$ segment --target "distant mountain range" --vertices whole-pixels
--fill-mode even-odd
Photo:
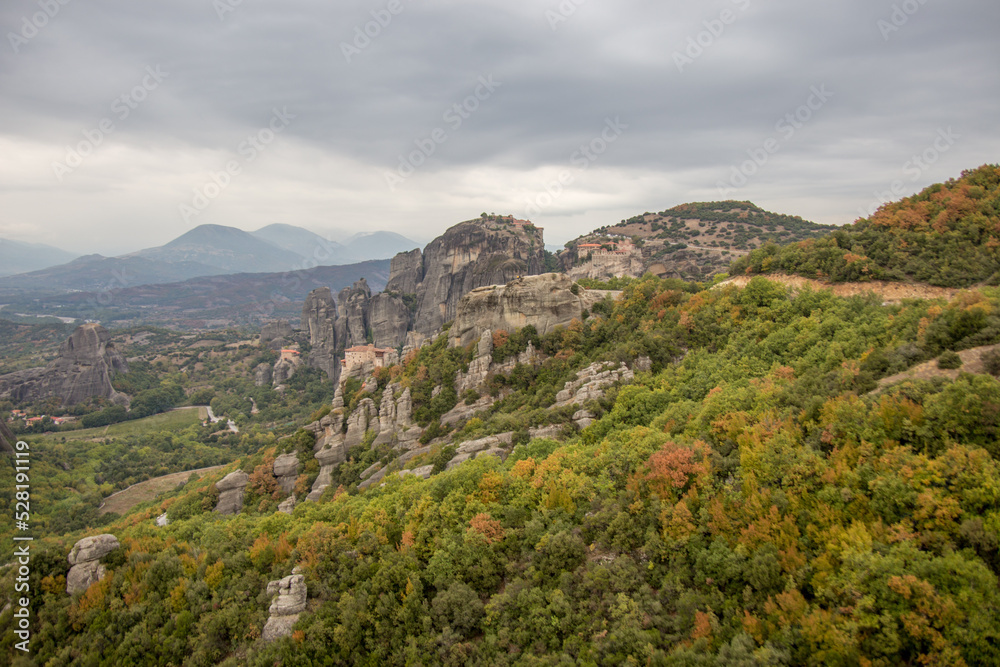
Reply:
[[[274,318],[298,320],[306,294],[318,287],[329,287],[336,292],[364,277],[373,290],[382,291],[388,279],[390,260],[373,260],[368,262],[339,266],[324,266],[287,272],[224,274],[198,277],[178,282],[140,285],[104,291],[79,291],[41,296],[28,294],[5,297],[8,306],[0,313],[25,311],[40,316],[72,317],[100,321],[110,326],[142,323],[181,329],[217,328],[242,324],[256,325]]]
[[[373,260],[389,259],[398,252],[417,248],[418,244],[398,234],[382,231],[355,234],[342,243],[330,240],[303,228],[285,224],[272,224],[252,233],[222,225],[201,225],[164,245],[116,257],[107,257],[97,254],[74,258],[71,254],[44,246],[30,246],[5,241],[0,244],[0,284],[0,296],[78,292],[103,292],[136,286],[179,282],[200,277],[244,273],[286,273],[321,266],[342,266]]]
[[[77,255],[55,247],[42,244],[31,244],[4,239],[0,239],[0,276],[6,276],[29,272],[68,262],[74,259]]]

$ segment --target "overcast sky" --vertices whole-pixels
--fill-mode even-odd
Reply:
[[[114,254],[162,244],[202,223],[224,224],[250,230],[281,221],[339,237],[363,230],[387,229],[422,242],[483,211],[527,216],[544,228],[547,244],[560,244],[605,223],[691,201],[748,199],[767,209],[834,225],[851,222],[878,203],[876,193],[906,195],[983,163],[1000,161],[1000,3],[989,0],[718,0],[552,0],[377,0],[355,1],[172,0],[168,3],[89,0],[6,0],[0,8],[0,237],[51,244],[75,251]]]

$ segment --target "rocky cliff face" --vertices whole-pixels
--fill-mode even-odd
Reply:
[[[99,324],[90,323],[79,326],[62,346],[58,356],[47,367],[0,376],[0,398],[9,398],[16,401],[27,400],[38,400],[49,397],[59,397],[66,406],[82,402],[92,397],[102,397],[116,401],[127,402],[128,398],[115,392],[110,381],[115,374],[128,372],[127,362],[110,341],[110,334]]]
[[[385,288],[386,292],[402,294],[416,294],[417,288],[423,280],[424,275],[423,254],[419,248],[408,252],[398,253],[390,262],[390,278]]]
[[[568,325],[573,319],[582,319],[583,312],[610,294],[614,299],[615,293],[574,288],[574,283],[563,274],[549,273],[541,275],[520,277],[504,285],[494,285],[478,288],[465,295],[459,303],[454,323],[449,332],[450,340],[453,345],[465,345],[479,339],[484,330],[504,330],[510,332],[532,324],[542,336],[558,326]]]
[[[518,277],[540,274],[544,265],[544,243],[541,228],[495,219],[480,219],[457,224],[428,245],[424,251],[418,249],[399,254],[391,261],[391,275],[385,291],[374,296],[364,278],[338,293],[336,301],[328,288],[316,289],[308,295],[302,311],[302,328],[306,331],[312,349],[308,356],[309,365],[324,370],[335,382],[339,377],[338,355],[346,348],[373,342],[378,347],[397,348],[406,344],[408,334],[421,337],[435,334],[444,323],[455,318],[460,299],[475,288],[506,283]],[[286,332],[279,322],[262,330],[262,341]],[[263,373],[257,381],[266,382]]]
[[[403,344],[412,321],[411,312],[402,298],[393,294],[382,292],[371,299],[367,316],[370,326],[375,345],[384,348],[396,348]]]
[[[369,325],[369,303],[371,299],[371,291],[365,279],[363,278],[354,283],[351,288],[346,288],[340,292],[338,296],[339,318],[336,325],[339,347],[341,349],[353,346],[366,344]]]
[[[544,244],[541,228],[481,220],[475,220],[461,223],[449,229],[425,248],[422,256],[423,278],[416,288],[417,306],[413,329],[428,336],[439,330],[444,323],[455,318],[459,301],[466,294],[476,288],[488,285],[504,284],[520,276],[541,274],[544,266]],[[410,280],[411,272],[397,277],[396,285]],[[407,260],[400,265],[409,266],[411,259]]]
[[[307,361],[310,366],[324,371],[332,380],[336,381],[339,371],[336,359],[337,339],[335,328],[338,317],[338,310],[329,287],[322,287],[310,292],[305,301],[302,312],[301,326],[306,331],[311,348]]]

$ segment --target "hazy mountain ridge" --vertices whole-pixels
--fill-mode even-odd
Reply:
[[[164,245],[114,257],[107,257],[97,254],[65,259],[36,270],[0,277],[0,295],[39,295],[77,291],[105,291],[142,285],[173,283],[206,276],[242,273],[285,273],[320,266],[350,265],[375,260],[389,259],[399,251],[414,248],[417,244],[393,232],[377,232],[356,234],[343,245],[300,227],[282,224],[270,225],[252,233],[228,226],[206,224],[198,226]]]
[[[65,263],[70,261],[80,255],[49,245],[21,242],[0,238],[0,277],[30,272]]]

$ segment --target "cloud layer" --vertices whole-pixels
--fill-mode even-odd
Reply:
[[[848,223],[893,189],[908,194],[1000,156],[999,41],[1000,5],[973,0],[840,1],[724,0],[715,3],[586,0],[477,2],[392,0],[266,3],[261,0],[176,0],[170,3],[124,3],[105,0],[19,0],[0,7],[5,39],[0,52],[0,236],[87,252],[116,253],[164,243],[200,223],[214,223],[254,229],[279,221],[337,235],[386,228],[423,241],[484,210],[529,215],[558,243],[624,217],[689,201],[734,198],[826,223]]]

